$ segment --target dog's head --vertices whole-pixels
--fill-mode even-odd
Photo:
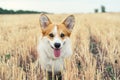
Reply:
[[[56,24],[52,23],[50,19],[44,14],[42,14],[40,18],[40,23],[42,31],[43,37],[46,41],[48,43],[44,45],[47,45],[47,47],[51,48],[52,52],[53,50],[54,56],[55,57],[59,57],[61,54],[63,50],[64,52],[65,46],[66,44],[66,48],[67,50],[67,45],[68,45],[70,44],[66,42],[69,42],[69,38],[72,30],[74,26],[75,20],[74,16],[72,15],[68,16],[62,23],[58,24]],[[69,47],[68,50],[69,52]]]

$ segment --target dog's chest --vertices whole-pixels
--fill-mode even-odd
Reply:
[[[54,70],[55,72],[60,71],[64,69],[64,63],[63,59],[51,60],[53,59],[49,59],[45,61],[47,62],[46,63],[45,66],[48,71],[50,71]]]

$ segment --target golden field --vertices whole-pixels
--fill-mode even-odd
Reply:
[[[73,55],[70,60],[65,60],[66,66],[66,70],[64,74],[64,80],[120,80],[120,13],[98,13],[96,14],[74,14],[76,20],[75,21],[75,26],[72,33],[71,37],[73,50]],[[32,53],[36,53],[36,48],[38,41],[38,39],[41,34],[40,26],[39,21],[40,14],[24,14],[22,15],[0,15],[0,80],[41,80],[44,76],[44,72],[41,71],[40,66],[35,67],[34,59],[35,58],[29,55]],[[59,23],[65,19],[69,14],[48,14],[48,17],[54,22]]]

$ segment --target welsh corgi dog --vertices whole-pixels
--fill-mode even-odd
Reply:
[[[55,24],[51,22],[51,21],[45,14],[41,14],[40,19],[40,24],[42,32],[42,37],[40,37],[39,42],[37,47],[38,55],[39,55],[38,60],[40,63],[42,69],[46,71],[50,72],[54,71],[54,74],[56,74],[62,70],[64,70],[64,59],[72,55],[72,49],[70,37],[71,33],[75,23],[75,19],[73,15],[68,16],[63,22],[59,24]]]

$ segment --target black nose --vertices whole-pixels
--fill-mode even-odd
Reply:
[[[54,44],[55,48],[60,48],[61,44],[60,43],[56,43]]]

